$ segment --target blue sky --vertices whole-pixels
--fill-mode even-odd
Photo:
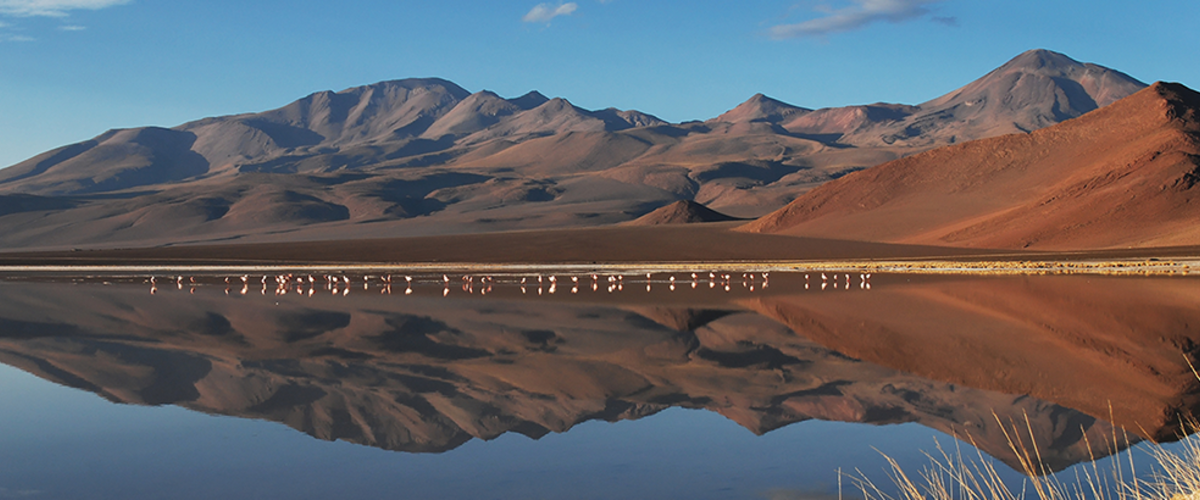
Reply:
[[[1200,2],[1185,0],[1129,2],[1105,0],[788,0],[749,2],[625,0],[517,1],[292,0],[182,2],[173,0],[0,0],[0,166],[10,165],[48,149],[90,138],[112,128],[148,125],[173,126],[200,117],[272,109],[319,90],[336,90],[391,79],[432,76],[449,79],[471,91],[488,89],[508,97],[534,90],[568,99],[580,107],[638,109],[671,121],[712,118],[758,92],[798,105],[815,108],[882,101],[919,104],[977,78],[1026,49],[1045,48],[1127,72],[1144,81],[1169,80],[1200,87],[1196,32],[1190,28],[1200,19]]]

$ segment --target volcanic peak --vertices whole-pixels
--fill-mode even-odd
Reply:
[[[810,109],[795,106],[758,93],[733,109],[708,122],[721,122],[738,123],[754,121],[763,121],[771,123],[778,123],[794,116],[810,112]]]

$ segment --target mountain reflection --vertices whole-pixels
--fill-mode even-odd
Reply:
[[[1055,471],[1111,450],[1088,450],[1086,444],[1110,442],[1116,423],[1143,438],[1170,439],[1179,429],[1180,416],[1197,407],[1197,384],[1186,363],[1195,359],[1200,311],[1194,300],[1200,284],[1188,279],[1073,277],[940,278],[881,275],[837,274],[726,273],[709,271],[628,275],[508,274],[186,276],[58,282],[12,281],[0,283],[0,360],[55,382],[90,391],[118,403],[180,406],[202,412],[278,421],[321,439],[337,439],[398,451],[441,452],[476,438],[490,439],[511,431],[535,438],[591,420],[637,419],[673,407],[713,410],[758,434],[808,419],[883,424],[913,422],[972,439],[982,450],[1013,466],[1016,462],[1002,431],[1014,421],[1027,426],[1047,465]]]

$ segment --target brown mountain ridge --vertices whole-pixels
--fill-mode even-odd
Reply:
[[[982,78],[947,95],[919,105],[877,104],[810,110],[758,95],[714,120],[672,124],[637,110],[587,110],[536,92],[508,99],[489,91],[470,92],[449,81],[433,78],[390,81],[333,92],[318,92],[272,111],[201,119],[172,128],[150,127],[109,131],[89,140],[50,151],[0,171],[0,244],[7,248],[122,247],[224,241],[290,241],[342,237],[390,237],[596,226],[630,221],[675,201],[690,200],[734,217],[757,217],[778,209],[813,187],[846,174],[942,145],[1007,133],[1028,131],[1079,116],[1142,88],[1143,84],[1124,74],[1041,49],[1024,53]]]
[[[689,200],[682,200],[660,208],[627,223],[627,225],[644,226],[667,224],[682,224],[732,221],[738,219],[710,209],[699,203]]]
[[[1200,212],[1196,184],[1200,177],[1200,94],[1179,84],[1161,82],[1089,115],[1027,134],[1008,135],[925,152],[847,176],[810,192],[778,211],[741,228],[746,231],[903,243],[986,248],[1062,250],[1200,245],[1200,227],[1195,224]]]

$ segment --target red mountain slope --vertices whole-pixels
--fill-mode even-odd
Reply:
[[[1181,85],[1160,82],[1127,98],[1079,118],[1027,134],[1015,134],[941,148],[891,162],[829,182],[779,210],[741,228],[746,231],[832,237],[874,241],[999,248],[1080,249],[1199,244],[1200,190],[1194,187],[1200,179],[1200,94]]]

